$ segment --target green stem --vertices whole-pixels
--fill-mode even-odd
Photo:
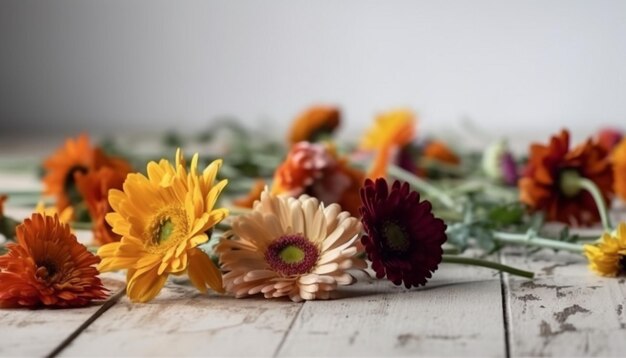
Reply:
[[[500,232],[493,232],[493,238],[497,241],[507,244],[515,244],[520,245],[569,251],[576,253],[583,253],[583,245],[572,243],[549,239],[538,237],[531,232],[524,234]]]
[[[396,179],[408,182],[414,189],[427,195],[431,196],[436,199],[445,206],[455,211],[459,211],[458,207],[449,195],[433,185],[413,174],[394,165],[388,165],[388,174],[392,177]]]
[[[489,268],[519,276],[531,279],[534,277],[534,273],[509,266],[495,262],[479,259],[459,256],[453,255],[445,255],[444,253],[442,262],[447,263],[459,264],[477,266]]]
[[[612,226],[606,205],[603,197],[599,189],[596,184],[592,181],[581,176],[578,182],[579,186],[584,189],[590,193],[594,200],[598,209],[604,229],[608,232],[612,232]]]

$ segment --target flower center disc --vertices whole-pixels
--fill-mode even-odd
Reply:
[[[150,252],[155,253],[162,253],[168,249],[178,244],[180,240],[184,237],[187,230],[187,218],[183,209],[170,207],[162,211],[153,217],[153,218],[147,232],[146,244]]]
[[[398,225],[392,222],[386,222],[383,227],[383,237],[385,238],[385,242],[389,248],[395,251],[405,251],[410,247],[410,243],[406,234],[404,230]]]
[[[302,235],[297,234],[295,235],[289,235],[281,236],[269,245],[265,253],[265,260],[273,270],[285,276],[298,275],[306,273],[310,271],[316,263],[319,256],[319,252],[318,248]]]
[[[37,268],[35,273],[38,278],[42,280],[47,282],[52,281],[52,280],[57,272],[56,265],[50,262],[46,261],[45,262],[38,264],[37,263]]]

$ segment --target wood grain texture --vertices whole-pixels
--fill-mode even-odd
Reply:
[[[467,354],[485,356],[505,356],[505,340],[500,280],[497,272],[487,269],[449,265],[441,266],[427,286],[409,290],[396,286],[385,280],[374,280],[361,283],[346,289],[342,300],[306,302],[278,354],[285,357],[302,355],[311,356],[462,356]]]
[[[35,310],[23,309],[0,309],[0,356],[4,357],[23,356],[46,356],[85,321],[99,309],[100,304],[95,304],[84,308],[70,309],[39,309]],[[114,294],[124,287],[123,281],[118,273],[112,273],[102,275],[104,285]]]
[[[180,284],[169,282],[159,296],[151,302],[144,304],[130,303],[126,297],[107,312],[84,332],[75,342],[62,352],[62,356],[259,356],[271,356],[284,338],[293,320],[303,305],[285,300],[266,300],[262,298],[235,299],[231,297],[212,294],[200,294],[186,282]]]
[[[580,255],[561,253],[546,250],[534,255],[526,255],[521,251],[504,255],[504,262],[534,271],[539,275],[534,281],[527,281],[506,277],[507,308],[510,337],[510,349],[512,357],[529,356],[623,356],[626,351],[626,319],[624,311],[626,304],[626,284],[623,278],[605,278],[597,276],[589,271],[586,266],[586,259]]]

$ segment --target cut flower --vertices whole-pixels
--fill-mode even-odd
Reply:
[[[129,174],[124,182],[123,191],[113,189],[109,193],[109,201],[113,210],[105,218],[116,234],[122,236],[121,241],[108,244],[101,247],[97,253],[103,258],[99,268],[103,271],[127,269],[127,294],[134,301],[145,302],[151,300],[160,292],[169,274],[188,274],[191,281],[202,293],[209,287],[221,293],[222,289],[221,274],[206,254],[197,247],[209,240],[207,233],[229,213],[225,208],[214,208],[219,195],[227,183],[226,179],[214,184],[221,161],[214,161],[202,173],[198,173],[198,154],[193,156],[188,172],[182,153],[178,149],[174,167],[164,158],[159,163],[150,162],[147,167],[148,177],[138,173]]]
[[[520,199],[532,212],[545,211],[547,220],[554,220],[571,224],[590,225],[600,220],[599,210],[591,194],[575,185],[571,185],[571,178],[585,178],[593,182],[599,190],[604,202],[609,204],[613,189],[613,174],[606,150],[589,140],[573,149],[569,150],[570,142],[569,132],[564,130],[557,135],[552,137],[548,145],[534,144],[530,147],[529,161],[524,174],[518,183],[520,191]]]
[[[75,139],[67,139],[63,147],[59,148],[55,153],[45,160],[43,164],[46,174],[43,179],[44,185],[44,194],[56,197],[56,205],[59,213],[69,206],[73,206],[82,202],[82,198],[76,187],[75,179],[76,173],[88,173],[103,167],[108,167],[115,171],[120,171],[129,172],[131,169],[131,165],[122,159],[107,156],[101,149],[92,147],[88,135],[82,135]]]
[[[598,244],[588,245],[584,245],[584,253],[589,262],[589,268],[594,272],[600,275],[613,277],[622,274],[626,274],[626,223],[621,223],[614,234],[604,233]]]
[[[367,179],[360,193],[363,205],[360,210],[366,234],[362,239],[367,255],[378,278],[386,277],[396,285],[404,284],[408,288],[425,284],[442,260],[443,251],[442,246],[447,239],[446,232],[446,226],[442,220],[434,217],[431,204],[427,201],[420,201],[419,193],[410,190],[408,183],[395,181],[390,189],[385,179],[380,178],[375,181]]]
[[[58,307],[79,307],[87,305],[92,301],[106,298],[107,294],[98,276],[98,270],[94,267],[100,260],[77,241],[76,237],[71,233],[68,225],[60,222],[57,216],[49,216],[41,214],[33,214],[31,218],[24,221],[16,230],[17,242],[8,244],[9,252],[0,258],[0,307],[28,307],[33,308],[41,306]]]
[[[296,197],[305,194],[315,197],[327,205],[336,203],[353,215],[357,215],[359,204],[359,189],[365,175],[357,170],[349,167],[346,160],[338,157],[334,149],[326,144],[300,142],[292,147],[285,160],[276,170],[272,187],[272,194]]]
[[[264,191],[250,214],[239,216],[234,219],[231,230],[222,239],[216,248],[222,268],[226,271],[224,282],[226,290],[238,297],[261,294],[267,298],[288,296],[291,300],[296,301],[331,298],[331,293],[339,286],[352,284],[356,279],[346,271],[350,269],[365,269],[366,263],[358,257],[359,253],[356,244],[360,235],[361,226],[358,220],[334,203],[326,207],[315,198],[302,195],[299,199],[276,196]]]

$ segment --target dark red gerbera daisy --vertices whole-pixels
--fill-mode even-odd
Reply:
[[[396,285],[404,284],[407,288],[424,285],[441,262],[443,253],[442,246],[447,239],[445,232],[447,227],[442,220],[434,217],[431,204],[425,200],[420,202],[419,193],[410,190],[408,183],[395,181],[390,189],[385,179],[379,177],[375,182],[367,178],[360,192],[363,205],[360,209],[363,224],[367,235],[362,238],[368,257],[378,278],[386,277]]]

